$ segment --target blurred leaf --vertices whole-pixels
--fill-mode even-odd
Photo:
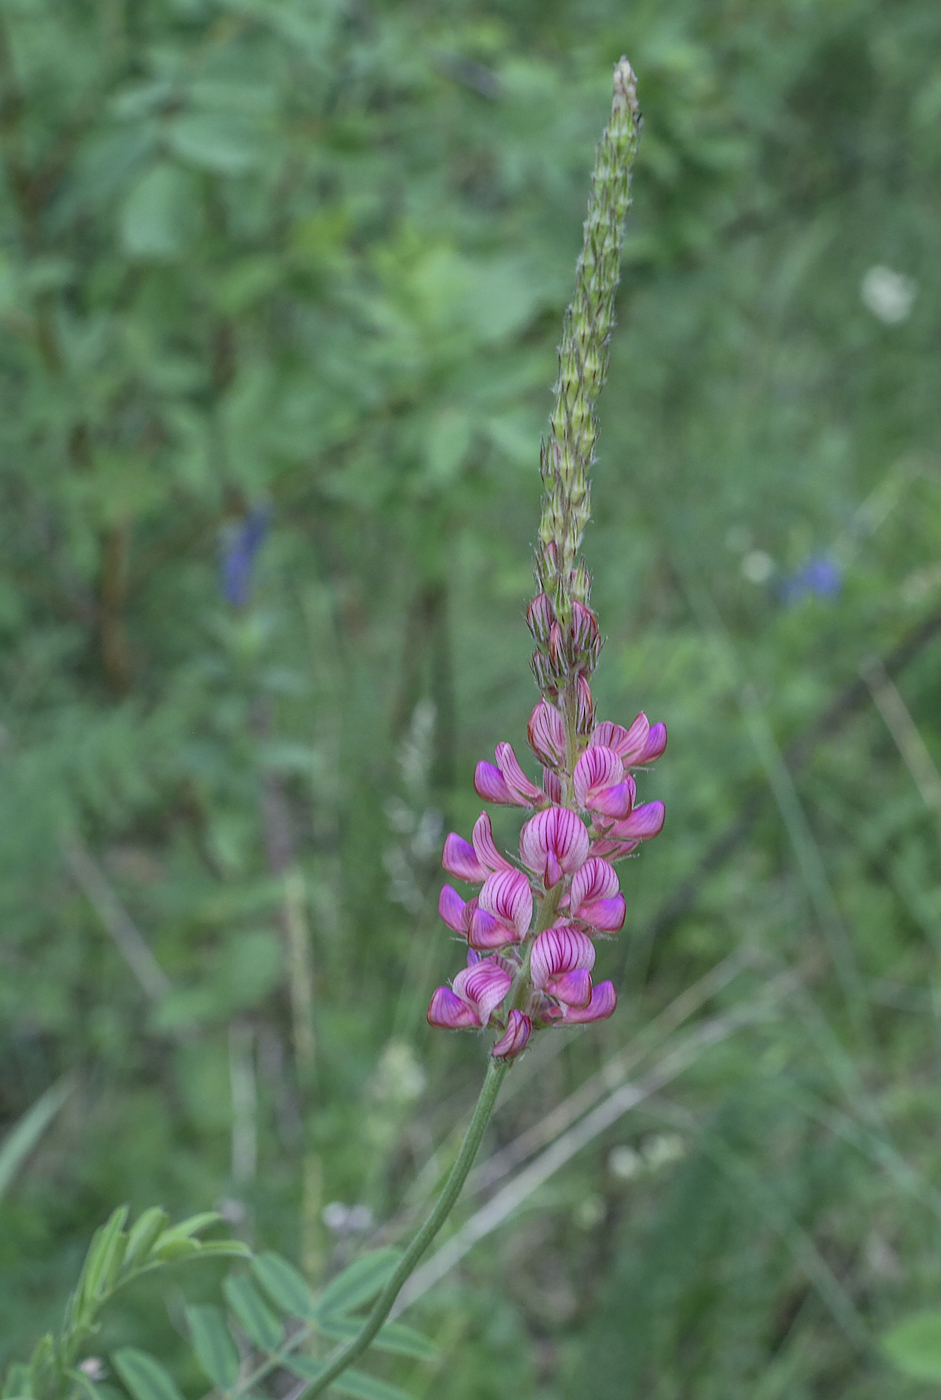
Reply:
[[[313,1296],[305,1279],[293,1265],[278,1254],[269,1251],[256,1256],[251,1263],[254,1273],[273,1302],[284,1311],[299,1318],[307,1319],[313,1316],[314,1306]]]
[[[916,1379],[941,1383],[941,1310],[930,1310],[912,1316],[902,1321],[884,1335],[882,1341],[883,1349],[890,1360],[901,1370]]]
[[[393,1248],[386,1248],[369,1253],[355,1260],[329,1283],[316,1301],[315,1315],[318,1319],[336,1313],[348,1312],[368,1302],[380,1291],[394,1271],[402,1256],[401,1251]]]
[[[66,1101],[74,1087],[74,1080],[67,1076],[49,1087],[43,1094],[7,1133],[0,1145],[0,1201],[5,1196],[20,1169],[59,1110]]]
[[[387,1323],[382,1327],[371,1345],[377,1349],[430,1361],[438,1358],[438,1351],[428,1339],[412,1328],[399,1323]],[[364,1319],[336,1314],[317,1317],[318,1330],[325,1335],[342,1340],[347,1340],[357,1335]]]
[[[184,251],[194,236],[197,228],[198,210],[191,176],[179,166],[164,161],[151,167],[132,187],[123,204],[120,217],[120,233],[124,250],[130,258],[159,260],[176,258]]]
[[[238,1377],[240,1362],[238,1350],[230,1334],[223,1315],[218,1308],[208,1305],[189,1305],[186,1309],[186,1315],[195,1353],[199,1362],[210,1381],[220,1390],[227,1391],[234,1386]]]
[[[220,174],[239,175],[249,170],[259,157],[257,142],[252,126],[242,118],[234,114],[195,113],[177,118],[168,125],[169,144],[180,158],[200,168]]]
[[[183,1400],[181,1393],[172,1377],[156,1359],[144,1352],[131,1347],[124,1347],[113,1353],[111,1358],[117,1372],[135,1400]]]
[[[227,1300],[249,1339],[262,1350],[272,1352],[279,1346],[283,1335],[282,1324],[256,1289],[247,1275],[229,1275],[224,1281],[223,1290]]]

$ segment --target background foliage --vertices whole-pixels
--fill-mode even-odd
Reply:
[[[476,816],[472,767],[502,737],[520,745],[533,696],[523,621],[538,503],[538,446],[612,61],[626,51],[638,72],[645,116],[587,549],[607,644],[598,676],[601,714],[628,721],[641,706],[670,727],[670,750],[643,788],[669,804],[665,835],[625,870],[629,928],[598,960],[623,990],[619,1015],[591,1036],[548,1039],[516,1068],[490,1151],[510,1146],[624,1048],[651,1096],[585,1143],[408,1313],[437,1339],[439,1365],[391,1359],[387,1375],[435,1400],[567,1396],[628,1397],[914,1397],[929,1392],[888,1365],[878,1339],[894,1321],[939,1300],[938,1118],[941,757],[937,341],[941,12],[928,0],[742,0],[339,3],[329,0],[2,0],[0,7],[1,784],[0,1119],[10,1130],[53,1084],[62,1099],[0,1202],[0,1363],[22,1356],[60,1313],[92,1231],[119,1200],[181,1214],[217,1206],[244,1240],[291,1257],[312,1277],[402,1233],[432,1186],[482,1074],[479,1046],[424,1026],[426,995],[454,966],[435,912],[442,831]],[[156,1349],[191,1395],[179,1300],[136,1284],[107,1313],[99,1347]]]

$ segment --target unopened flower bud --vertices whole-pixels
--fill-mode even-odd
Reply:
[[[593,669],[601,649],[601,637],[596,615],[591,610],[579,601],[572,601],[572,620],[570,626],[571,650],[573,661],[577,664],[587,665]]]
[[[543,592],[536,595],[527,608],[527,625],[534,638],[542,647],[549,642],[550,628],[556,620],[555,613],[548,595]]]
[[[562,631],[558,623],[553,621],[550,628],[548,639],[548,647],[549,661],[555,676],[560,677],[565,674],[567,667],[567,662]]]
[[[518,1056],[526,1046],[532,1030],[532,1021],[530,1017],[516,1008],[509,1012],[506,1032],[494,1045],[491,1051],[492,1058],[509,1060]]]
[[[576,725],[579,735],[589,735],[594,727],[595,706],[588,680],[584,673],[580,672],[577,679],[577,706]]]

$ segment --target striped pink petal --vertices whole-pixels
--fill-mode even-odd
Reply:
[[[481,1024],[478,1016],[474,1009],[447,987],[438,987],[433,995],[427,1013],[427,1020],[432,1026],[448,1029],[470,1028]]]
[[[530,967],[533,984],[537,989],[544,990],[550,978],[579,969],[591,970],[595,960],[595,948],[590,938],[579,929],[571,925],[561,925],[545,930],[536,937],[532,949]]]
[[[480,908],[503,922],[514,932],[517,938],[523,938],[529,929],[533,911],[533,898],[529,880],[522,872],[513,869],[498,872],[488,877],[480,892],[479,899]]]
[[[632,777],[628,775],[624,781],[611,787],[601,789],[591,794],[585,805],[592,810],[609,817],[623,819],[630,815],[636,796],[636,786]]]
[[[498,767],[506,786],[511,794],[511,799],[521,805],[530,805],[545,801],[545,793],[527,778],[510,743],[502,742],[496,746],[495,755]]]
[[[573,876],[569,896],[569,909],[573,916],[577,915],[582,904],[591,901],[609,898],[617,894],[619,887],[618,875],[611,865],[599,857],[590,857]]]
[[[610,980],[596,985],[593,989],[589,1004],[581,1009],[570,1005],[565,1008],[564,1020],[566,1024],[577,1023],[586,1023],[607,1018],[614,1012],[617,1004],[617,995]]]
[[[473,847],[478,862],[485,874],[478,878],[485,878],[486,874],[502,869],[514,869],[510,861],[497,850],[493,837],[490,819],[487,813],[482,813],[475,824],[472,835]]]
[[[530,1037],[532,1029],[532,1022],[530,1017],[515,1008],[509,1012],[506,1032],[494,1045],[491,1051],[492,1057],[498,1059],[512,1059],[519,1055],[525,1047]]]
[[[623,764],[617,753],[610,747],[592,745],[587,748],[577,761],[573,774],[573,783],[575,794],[580,806],[587,807],[589,797],[602,789],[622,782],[624,777]]]
[[[442,866],[449,874],[470,882],[481,882],[486,878],[487,870],[480,862],[475,847],[456,834],[451,832],[446,839],[442,856]]]
[[[547,888],[557,883],[563,873],[573,873],[584,863],[589,853],[589,840],[586,828],[576,813],[565,807],[550,807],[538,813],[524,824],[520,838],[520,852],[523,863],[531,870],[542,878]]]
[[[650,728],[647,740],[641,753],[632,763],[639,765],[644,765],[655,761],[664,751],[667,745],[667,732],[665,724],[659,722]]]
[[[618,822],[606,832],[607,836],[622,841],[641,841],[650,839],[658,834],[663,827],[665,816],[665,808],[663,802],[657,801],[638,806],[626,820]]]
[[[631,766],[643,751],[647,741],[650,727],[646,716],[642,711],[628,729],[607,720],[596,725],[589,744],[610,747],[617,753],[626,767]]]
[[[540,700],[533,711],[528,724],[528,739],[531,747],[541,762],[550,768],[558,767],[564,762],[566,746],[565,729],[563,721],[558,711],[545,700]]]
[[[543,790],[552,805],[562,805],[562,786],[560,776],[543,766]]]
[[[478,907],[474,912],[469,922],[468,939],[471,948],[488,952],[505,947],[508,943],[518,941],[515,930],[508,928],[506,923]]]
[[[487,801],[504,804],[513,804],[517,801],[511,793],[498,768],[488,762],[481,761],[477,764],[474,780],[474,787],[478,796]]]
[[[502,1002],[512,982],[512,975],[493,958],[486,958],[458,973],[453,982],[454,993],[463,1001],[467,1002],[477,1013],[480,1025],[487,1025],[495,1008]]]

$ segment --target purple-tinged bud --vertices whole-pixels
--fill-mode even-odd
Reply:
[[[589,853],[589,840],[586,828],[576,813],[565,807],[555,806],[543,810],[527,821],[522,828],[520,839],[520,853],[523,864],[542,879],[546,888],[553,887],[564,873],[571,874],[583,864]]]
[[[510,1060],[518,1056],[526,1046],[532,1031],[532,1020],[527,1014],[513,1008],[509,1013],[506,1032],[494,1045],[491,1051],[492,1058]]]
[[[531,633],[536,641],[542,646],[547,646],[551,627],[556,621],[555,613],[548,595],[539,592],[530,603],[527,609],[527,624]]]
[[[616,1008],[617,1000],[615,989],[609,980],[594,986],[588,1005],[580,1009],[570,1004],[565,1007],[564,1016],[564,1024],[586,1023],[610,1017]]]
[[[515,805],[515,798],[510,792],[498,768],[488,762],[482,761],[477,764],[474,780],[474,788],[478,796],[487,801],[507,805]]]
[[[567,657],[565,651],[563,634],[561,628],[557,622],[553,622],[550,628],[547,644],[549,661],[552,672],[557,678],[567,673]]]
[[[577,732],[581,735],[587,735],[591,733],[594,726],[595,707],[588,680],[584,672],[580,672],[577,679],[576,696],[577,700],[576,721]]]
[[[531,656],[531,667],[538,688],[541,693],[554,699],[558,694],[559,689],[558,678],[552,669],[547,657],[542,653],[538,651]]]
[[[533,711],[528,724],[528,736],[529,744],[540,761],[549,768],[560,768],[565,761],[566,741],[564,722],[557,709],[541,699]]]
[[[577,600],[572,602],[572,617],[570,631],[572,654],[576,664],[587,663],[593,668],[597,661],[601,648],[601,637],[596,616],[590,608]]]

